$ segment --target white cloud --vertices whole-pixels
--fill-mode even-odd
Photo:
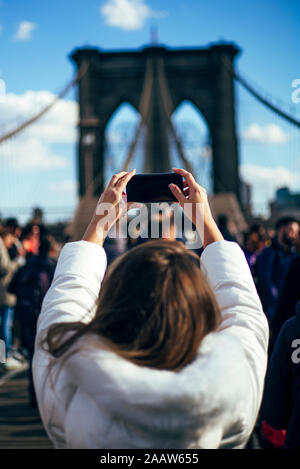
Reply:
[[[49,189],[54,192],[57,192],[62,193],[65,195],[75,194],[77,189],[77,185],[76,181],[72,180],[63,180],[61,181],[53,182],[49,183]]]
[[[38,170],[45,171],[53,169],[63,168],[68,165],[68,161],[63,157],[53,152],[51,146],[36,138],[23,136],[15,140],[2,143],[1,145],[0,154],[0,163],[2,168],[14,171],[27,171]]]
[[[285,133],[283,129],[279,126],[275,124],[268,124],[264,126],[260,126],[260,125],[256,123],[251,123],[249,127],[242,132],[242,137],[246,140],[260,143],[271,144],[281,144],[286,142],[291,137]]]
[[[67,167],[68,163],[64,156],[59,155],[53,148],[51,144],[58,143],[73,143],[76,141],[77,103],[73,101],[59,100],[52,109],[36,122],[27,128],[14,138],[9,140],[0,146],[0,159],[1,163],[5,168],[9,168],[20,171],[34,170],[47,170]],[[28,91],[23,94],[17,95],[13,93],[9,93],[5,95],[0,103],[0,123],[1,135],[13,129],[35,114],[42,109],[54,99],[55,95],[47,91]],[[6,122],[10,122],[9,126]]]
[[[255,212],[268,214],[268,202],[274,199],[276,190],[287,185],[292,191],[299,191],[300,171],[294,172],[291,171],[287,168],[282,166],[270,167],[264,167],[259,165],[245,164],[241,166],[241,171],[242,179],[250,184],[252,189],[252,200]]]
[[[282,166],[272,167],[265,167],[257,165],[246,164],[241,166],[241,172],[244,179],[248,182],[253,185],[262,185],[266,187],[274,189],[285,185],[292,186],[296,184],[297,180],[299,181],[299,175]]]
[[[19,23],[17,31],[14,38],[17,41],[26,41],[31,39],[33,30],[36,28],[36,24],[32,22],[28,21],[23,21]]]
[[[108,143],[113,145],[116,144],[120,144],[124,142],[124,136],[116,130],[115,129],[111,129],[108,133],[106,138],[107,138]]]
[[[105,18],[106,23],[110,26],[119,28],[127,31],[139,29],[143,27],[147,19],[151,17],[160,18],[167,16],[168,13],[164,11],[154,11],[146,4],[144,0],[106,0],[106,2],[101,5],[100,10],[101,15]]]
[[[76,130],[78,107],[77,103],[73,101],[63,100],[59,100],[52,109],[37,121],[28,127],[24,132],[25,136],[40,138],[49,143],[72,143],[76,141]],[[47,91],[28,91],[23,94],[19,95],[12,93],[7,93],[0,103],[0,125],[2,129],[5,125],[5,131],[2,130],[1,134],[16,127],[19,124],[32,117],[55,99],[55,95]],[[9,127],[6,122],[10,122]]]

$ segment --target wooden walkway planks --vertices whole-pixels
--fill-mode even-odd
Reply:
[[[19,372],[12,373],[0,377],[0,448],[21,448],[29,448],[34,449],[51,448],[53,447],[45,432],[37,409],[32,409],[29,404],[27,388],[28,383],[26,369]]]

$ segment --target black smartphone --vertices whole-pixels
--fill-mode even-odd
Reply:
[[[138,174],[132,177],[126,186],[127,198],[127,202],[139,202],[143,203],[154,202],[166,202],[177,201],[168,186],[172,183],[176,184],[183,191],[183,180],[182,176],[176,173],[153,173],[151,174]]]

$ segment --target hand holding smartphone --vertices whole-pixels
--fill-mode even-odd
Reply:
[[[155,173],[153,174],[138,174],[132,177],[126,186],[127,198],[127,202],[139,202],[143,203],[156,202],[167,202],[178,201],[172,193],[169,187],[170,183],[176,184],[183,192],[183,178],[180,174],[172,173]]]

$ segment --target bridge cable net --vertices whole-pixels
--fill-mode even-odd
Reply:
[[[88,70],[89,63],[84,62],[79,69],[75,76],[55,97],[51,102],[38,111],[31,117],[25,120],[20,118],[15,118],[15,124],[13,130],[3,131],[0,140],[0,151],[5,157],[7,170],[14,175],[13,179],[7,185],[6,194],[9,201],[9,206],[1,208],[1,215],[5,217],[13,215],[17,215],[22,218],[29,218],[33,207],[20,207],[20,198],[24,197],[23,179],[24,177],[18,170],[17,164],[14,160],[14,156],[19,149],[18,137],[32,125],[33,125],[49,112],[59,101],[63,99],[72,88],[81,80]],[[69,217],[73,214],[71,207],[51,207],[46,208],[46,212],[52,216],[59,214],[64,217]],[[31,196],[39,200],[40,191],[45,189],[40,183],[40,179],[36,177],[36,183],[30,188]],[[26,167],[26,161],[24,161],[24,167]],[[20,189],[22,189],[22,195],[20,195]]]
[[[165,73],[164,64],[162,58],[158,58],[158,78],[162,101],[164,113],[167,120],[167,124],[173,138],[180,158],[184,166],[188,171],[192,173],[194,172],[191,164],[186,157],[181,139],[177,133],[172,121],[171,116],[174,110],[174,106],[172,102],[166,77]]]
[[[275,104],[275,99],[268,93],[262,90],[258,91],[258,85],[253,85],[246,79],[237,72],[224,60],[224,64],[227,70],[245,93],[261,104],[264,109],[272,114],[272,123],[257,125],[257,131],[263,131],[261,135],[253,135],[251,140],[248,136],[248,143],[252,141],[253,144],[264,144],[262,164],[262,174],[258,174],[259,168],[254,176],[250,177],[250,182],[253,192],[254,210],[258,215],[279,217],[269,204],[274,197],[276,190],[285,187],[292,191],[299,191],[300,187],[300,149],[299,144],[300,130],[300,120],[294,115],[284,110],[284,103]],[[263,135],[263,132],[269,128],[270,133],[274,129],[274,135]],[[242,153],[249,151],[249,146],[248,149],[243,145],[241,149]],[[293,207],[289,206],[286,210],[292,213]],[[255,115],[251,122],[257,122],[257,116]],[[245,105],[243,105],[243,116],[246,112]],[[282,122],[286,124],[284,129]],[[275,134],[277,132],[277,139]]]
[[[143,88],[140,100],[139,111],[141,118],[136,130],[135,134],[129,147],[128,151],[122,170],[124,171],[128,171],[129,164],[130,164],[134,155],[141,132],[146,123],[149,112],[153,81],[153,65],[152,60],[148,57],[146,65],[146,70]]]
[[[44,115],[61,99],[67,94],[72,87],[80,81],[85,74],[89,65],[88,63],[84,63],[80,68],[74,79],[72,79],[54,99],[38,113],[17,127],[13,130],[0,137],[0,144],[9,139],[15,136],[38,120]]]
[[[285,112],[265,98],[255,90],[252,86],[248,84],[246,80],[236,73],[233,74],[233,75],[236,81],[237,81],[253,96],[264,105],[290,123],[294,125],[298,128],[300,128],[300,120],[298,120]]]
[[[133,158],[137,145],[142,129],[146,126],[150,111],[150,106],[154,83],[153,77],[155,65],[157,67],[158,75],[159,92],[162,100],[164,116],[166,120],[168,128],[174,140],[179,156],[182,161],[184,166],[188,171],[193,172],[192,166],[185,155],[182,143],[180,138],[177,134],[171,119],[171,116],[174,110],[169,91],[162,58],[156,60],[156,64],[153,57],[148,57],[146,67],[145,77],[140,101],[139,110],[141,117],[140,121],[136,129],[135,134],[129,147],[122,170],[126,172]]]
[[[228,72],[232,75],[234,79],[242,85],[248,92],[265,106],[269,108],[269,109],[300,129],[300,120],[290,115],[271,102],[270,100],[262,96],[262,94],[255,90],[254,87],[249,84],[246,79],[241,76],[240,74],[235,71],[232,64],[230,66],[223,58],[223,63]]]

